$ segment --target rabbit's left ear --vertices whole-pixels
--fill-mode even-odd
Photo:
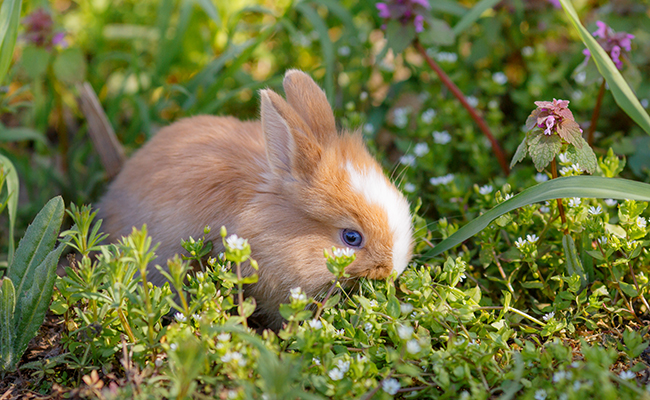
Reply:
[[[324,145],[337,135],[334,116],[330,105],[324,92],[314,81],[310,76],[299,70],[290,70],[286,72],[283,83],[287,101],[300,117],[305,121],[320,144]]]

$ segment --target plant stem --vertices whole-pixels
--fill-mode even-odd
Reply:
[[[238,282],[237,281],[238,291],[238,309],[240,317],[242,317],[242,322],[243,326],[247,328],[247,319],[244,315],[243,302],[244,302],[242,277],[241,272],[241,263],[237,261],[236,266],[236,270]]]
[[[646,312],[650,312],[650,306],[641,292],[640,288],[638,284],[632,267],[632,263],[629,264],[630,273],[633,279],[634,284],[637,291],[638,292],[640,293],[640,297],[646,308]]]
[[[603,98],[605,93],[606,83],[604,79],[600,87],[596,102],[592,116],[587,136],[587,142],[591,147],[593,143],[593,134],[594,134],[602,103]]]
[[[565,236],[569,234],[568,230],[567,221],[562,203],[562,199],[556,199],[559,211],[563,226]],[[554,158],[551,163],[552,180],[558,178],[556,159]]]
[[[547,324],[531,316],[524,312],[512,307],[507,307],[506,312],[511,311],[538,324],[542,326],[546,326]],[[505,308],[502,306],[483,306],[485,307],[480,307],[475,310],[500,310]]]
[[[324,306],[327,301],[331,296],[333,292],[337,286],[339,277],[336,277],[336,278],[332,285],[321,302],[319,302],[319,305],[315,316],[314,317],[315,320],[318,320],[324,308]]]
[[[423,57],[431,69],[433,69],[441,80],[444,85],[448,88],[461,103],[465,109],[469,112],[473,120],[476,122],[480,129],[490,142],[494,153],[505,175],[508,176],[510,171],[505,155],[498,142],[492,134],[487,124],[483,119],[467,101],[464,95],[456,85],[451,80],[447,75],[427,53],[423,46],[416,39],[414,42],[414,46]]]

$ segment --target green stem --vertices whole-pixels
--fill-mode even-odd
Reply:
[[[562,203],[562,199],[556,199],[559,211],[563,226],[564,234],[567,235],[569,234],[565,212]],[[557,166],[555,158],[552,159],[551,165],[552,179],[554,179],[558,178]]]
[[[321,302],[319,302],[318,308],[315,316],[313,318],[317,320],[320,316],[328,299],[330,298],[333,293],[333,292],[337,286],[339,277],[336,277],[336,278],[332,285]]]
[[[244,301],[243,286],[242,280],[243,280],[241,272],[241,263],[237,261],[236,266],[238,292],[238,309],[240,317],[242,317],[242,323],[244,327],[248,327],[247,324],[247,319],[244,315],[243,303]]]
[[[606,87],[606,83],[604,79],[600,87],[598,95],[592,116],[587,136],[588,145],[592,146],[593,142],[593,137],[596,127],[597,122],[599,115]]]

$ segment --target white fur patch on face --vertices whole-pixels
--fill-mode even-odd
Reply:
[[[389,228],[393,236],[393,269],[398,275],[402,273],[410,260],[409,255],[413,232],[410,213],[408,203],[404,197],[388,180],[383,174],[374,169],[368,168],[360,171],[356,169],[352,163],[348,161],[345,167],[349,175],[351,184],[354,190],[362,195],[371,204],[378,204],[384,209],[388,218]]]

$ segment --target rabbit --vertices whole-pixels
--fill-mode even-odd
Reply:
[[[245,288],[245,295],[256,298],[257,308],[254,316],[265,326],[277,331],[283,324],[278,305],[289,302],[291,288],[301,287],[308,296],[318,296],[330,287],[333,277],[326,267],[323,249],[352,248],[357,257],[345,270],[353,278],[385,279],[393,273],[400,274],[410,261],[413,249],[413,226],[408,202],[401,192],[386,178],[379,164],[369,153],[360,133],[338,133],[332,110],[322,89],[306,73],[289,69],[283,80],[286,100],[270,89],[261,90],[261,121],[241,121],[233,117],[198,116],[182,119],[162,129],[127,161],[99,204],[99,213],[112,240],[128,235],[134,226],[138,227],[146,223],[154,243],[159,242],[157,254],[159,264],[181,251],[180,238],[200,237],[206,224],[212,227],[213,255],[223,250],[218,227],[225,226],[229,232],[249,240],[253,257],[259,264],[259,281]],[[147,273],[151,282],[161,286],[165,279],[154,267]],[[245,275],[256,272],[246,264],[243,270]]]

